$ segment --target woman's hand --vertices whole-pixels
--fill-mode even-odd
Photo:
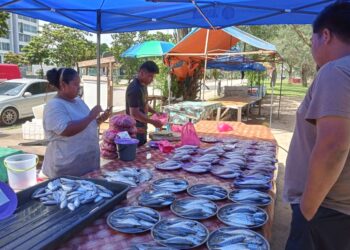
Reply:
[[[89,114],[89,117],[92,119],[96,119],[102,111],[102,109],[100,105],[96,105],[96,106],[92,108]]]
[[[98,124],[100,124],[105,121],[109,118],[112,112],[112,106],[110,107],[108,107],[97,119]]]

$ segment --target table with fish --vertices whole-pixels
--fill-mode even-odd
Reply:
[[[220,133],[216,129],[218,121],[201,121],[194,126],[202,141],[200,147],[184,146],[176,148],[174,152],[165,154],[145,146],[138,148],[136,160],[129,162],[114,160],[104,165],[100,170],[87,174],[85,177],[125,182],[131,186],[126,199],[67,241],[60,245],[58,249],[199,249],[269,249],[268,241],[271,237],[271,232],[276,192],[276,142],[268,127],[257,125],[248,125],[237,122],[227,122],[233,127],[233,131]]]

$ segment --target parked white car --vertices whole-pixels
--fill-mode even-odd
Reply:
[[[20,119],[27,117],[32,117],[33,115],[32,107],[44,104],[50,99],[54,97],[57,93],[55,89],[50,86],[46,80],[42,79],[23,79],[16,79],[10,80],[0,83],[0,115],[1,113],[0,122],[3,125],[12,125]]]

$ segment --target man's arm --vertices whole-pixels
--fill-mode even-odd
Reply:
[[[158,120],[154,120],[149,118],[144,114],[141,112],[140,112],[139,108],[131,108],[130,106],[129,111],[130,109],[130,115],[135,119],[141,122],[145,123],[149,123],[155,126],[156,127],[161,127],[162,125],[160,121]]]
[[[312,219],[328,193],[339,177],[344,167],[350,148],[350,119],[337,116],[328,116],[323,118],[318,119],[316,123],[317,131],[316,142],[310,159],[307,179],[305,189],[301,199],[300,207],[304,217],[308,220]]]
[[[156,111],[148,104],[147,103],[148,107],[148,111],[153,114],[157,113],[157,111]]]

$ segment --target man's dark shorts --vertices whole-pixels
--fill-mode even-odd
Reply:
[[[144,145],[147,141],[147,132],[145,133],[138,133],[137,132],[136,137],[139,141],[138,147],[139,146],[140,146]]]
[[[292,218],[290,234],[286,246],[286,250],[350,250],[350,216],[328,208],[320,207],[312,220],[307,221],[301,212],[299,204],[292,204]]]

